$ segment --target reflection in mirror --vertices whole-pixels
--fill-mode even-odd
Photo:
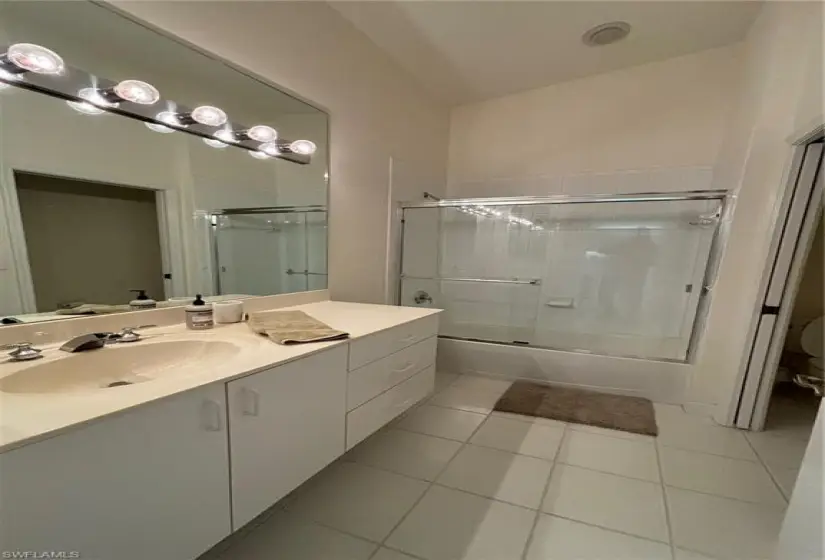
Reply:
[[[88,2],[0,3],[0,36],[4,45],[31,43],[48,47],[64,60],[62,74],[0,73],[0,167],[0,321],[9,324],[129,310],[138,290],[142,290],[160,306],[184,304],[197,293],[216,298],[255,296],[326,288],[327,280],[327,193],[328,121],[325,113],[246,74],[99,5]],[[220,108],[231,123],[272,127],[281,139],[307,140],[294,149],[315,145],[317,150],[299,163],[278,157],[250,158],[251,151],[202,137],[212,112],[184,130],[152,123],[115,113],[138,105],[119,101],[117,109],[79,87],[74,104],[53,95],[82,79],[103,84],[138,78],[160,91],[157,114],[176,106]],[[108,49],[96,49],[85,39],[93,34]],[[32,89],[45,83],[54,89],[51,96]],[[1,70],[18,71],[6,62],[0,61]],[[249,134],[243,142],[256,147]],[[277,152],[261,147],[254,153]]]

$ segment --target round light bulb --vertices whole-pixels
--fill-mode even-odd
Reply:
[[[164,111],[156,114],[156,119],[165,125],[176,128],[186,128],[186,125],[182,124],[176,115],[176,114],[170,111]]]
[[[175,132],[174,129],[167,127],[167,126],[155,123],[149,123],[144,123],[146,127],[155,132],[162,133],[166,134]]]
[[[200,106],[191,111],[191,117],[194,121],[204,125],[216,127],[225,124],[227,121],[227,116],[225,112],[217,107],[209,106]]]
[[[238,142],[238,140],[232,131],[227,129],[222,129],[212,134],[215,138],[225,143],[229,144],[233,144]]]
[[[220,140],[212,138],[203,138],[203,142],[207,145],[214,148],[221,149],[228,147],[228,144]]]
[[[137,104],[150,105],[156,103],[160,97],[159,91],[155,87],[148,83],[138,80],[129,79],[119,82],[113,89],[114,93],[120,98]]]
[[[78,93],[78,97],[79,97],[89,104],[102,108],[110,108],[117,107],[119,103],[108,101],[96,88],[83,88]]]
[[[6,56],[11,63],[21,70],[41,74],[53,75],[62,74],[66,68],[63,59],[55,52],[45,47],[39,45],[28,43],[18,43],[10,46],[6,52]]]
[[[270,156],[275,156],[280,155],[281,152],[277,143],[273,142],[262,144],[258,147],[260,151]]]
[[[304,155],[309,155],[314,154],[317,148],[316,144],[308,140],[296,140],[291,143],[289,147],[292,152],[297,154]]]
[[[263,160],[272,158],[271,157],[271,156],[263,152],[259,151],[250,151],[249,154],[254,158]]]
[[[264,125],[256,125],[246,131],[246,135],[253,140],[264,143],[272,142],[277,139],[277,131],[271,127]]]
[[[69,106],[76,111],[88,115],[97,115],[105,112],[104,110],[88,102],[84,101],[65,101]]]

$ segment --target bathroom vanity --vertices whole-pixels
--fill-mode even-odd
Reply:
[[[0,504],[0,551],[77,552],[80,558],[99,560],[188,560],[196,557],[278,501],[344,453],[432,392],[434,381],[438,310],[324,301],[293,307],[352,335],[348,340],[283,347],[252,333],[245,324],[227,325],[205,332],[187,331],[181,324],[144,330],[144,341],[80,354],[64,354],[52,346],[45,348],[44,358],[28,364],[0,363]],[[132,385],[105,388],[117,368],[134,376]],[[48,380],[57,372],[64,376],[50,393]],[[83,368],[96,359],[94,371]]]

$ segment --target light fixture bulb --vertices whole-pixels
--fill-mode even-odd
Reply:
[[[297,154],[304,155],[309,155],[314,154],[317,148],[316,144],[308,140],[296,140],[291,143],[289,147],[292,152]]]
[[[65,69],[65,65],[63,59],[55,52],[45,47],[30,43],[18,43],[10,46],[7,51],[4,57],[20,71],[25,72],[31,72],[39,74],[54,75],[58,75],[63,73]]]
[[[97,115],[105,112],[104,110],[88,102],[84,101],[65,101],[71,108],[80,113],[88,115]]]
[[[78,93],[78,97],[89,104],[102,108],[110,108],[117,107],[118,103],[109,101],[101,94],[99,90],[90,87],[81,89]]]
[[[274,142],[277,138],[277,131],[271,127],[264,125],[255,125],[245,132],[250,139],[260,142],[265,143]]]
[[[279,148],[278,144],[274,142],[267,143],[261,144],[258,148],[260,151],[270,156],[276,156],[281,154],[280,148]]]
[[[147,123],[144,123],[146,127],[155,132],[166,134],[175,132],[175,130],[171,128],[161,124],[145,122]]]
[[[231,130],[227,129],[222,129],[212,134],[215,138],[225,143],[230,144],[234,144],[238,142],[238,140],[235,135]]]
[[[159,91],[149,83],[138,80],[130,79],[119,82],[112,90],[119,98],[136,104],[149,105],[156,103],[160,98]]]
[[[201,124],[215,127],[223,125],[227,122],[227,116],[224,111],[216,107],[203,105],[196,108],[191,112],[191,119]]]
[[[214,148],[221,149],[228,147],[228,144],[220,140],[212,138],[203,138],[203,142],[207,145]]]
[[[186,128],[185,124],[181,123],[176,114],[170,111],[164,111],[156,114],[156,119],[165,125],[175,128]]]
[[[273,156],[271,156],[261,151],[256,151],[254,150],[249,152],[250,156],[254,157],[254,158],[263,160],[268,159],[269,159]]]

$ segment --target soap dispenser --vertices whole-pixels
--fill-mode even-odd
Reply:
[[[138,289],[129,291],[138,293],[137,297],[129,303],[131,310],[139,310],[152,309],[157,307],[157,302],[146,294],[146,290]]]
[[[212,329],[214,325],[212,304],[207,304],[202,298],[201,294],[197,294],[195,300],[189,305],[185,307],[186,321],[187,328],[194,330]]]

